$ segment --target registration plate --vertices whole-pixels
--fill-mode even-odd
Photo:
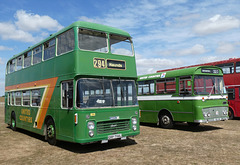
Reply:
[[[110,135],[108,136],[108,140],[116,139],[121,138],[122,138],[122,134],[113,134],[115,135]]]

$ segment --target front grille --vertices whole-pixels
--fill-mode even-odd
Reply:
[[[112,121],[98,122],[97,125],[97,132],[98,134],[111,133],[116,133],[120,131],[125,131],[130,129],[130,127],[129,120],[114,120],[116,121]]]

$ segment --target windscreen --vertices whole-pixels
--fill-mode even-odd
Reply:
[[[79,48],[85,50],[93,51],[97,52],[101,52],[105,53],[108,52],[107,43],[107,37],[105,33],[91,30],[85,29],[79,29],[78,39],[79,41]]]
[[[124,55],[131,56],[133,55],[132,44],[131,40],[127,37],[111,34],[110,37],[110,41],[111,53],[114,54]]]
[[[226,90],[224,84],[223,77],[215,76],[195,76],[194,81],[194,93],[199,95],[204,94],[221,94],[226,94]]]
[[[135,82],[134,80],[121,80],[99,79],[87,78],[83,78],[78,80],[77,85],[77,107],[81,108],[102,107],[126,106],[137,105],[137,100]]]

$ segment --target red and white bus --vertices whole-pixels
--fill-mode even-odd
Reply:
[[[209,65],[216,66],[222,68],[224,76],[223,76],[226,88],[228,93],[229,111],[229,119],[233,119],[235,117],[240,117],[240,58],[229,58],[231,59],[219,61],[201,64],[194,65],[177,68],[162,70],[156,71],[158,72],[162,72],[166,71],[179,69],[192,67],[197,66]]]

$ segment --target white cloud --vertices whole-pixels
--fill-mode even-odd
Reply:
[[[81,21],[84,21],[89,22],[98,23],[101,22],[97,20],[99,19],[95,19],[89,18],[85,16],[82,16],[78,18],[80,22]]]
[[[208,57],[204,57],[200,58],[197,64],[201,64],[206,63],[219,61],[228,59],[228,57],[224,57],[214,56],[206,56]]]
[[[0,51],[7,50],[13,50],[13,48],[11,48],[4,46],[0,45]]]
[[[15,23],[18,28],[25,31],[39,31],[43,29],[46,29],[50,31],[57,31],[63,28],[63,26],[58,23],[59,22],[55,20],[50,17],[45,15],[41,16],[37,14],[30,13],[26,13],[26,11],[22,10],[18,10],[15,15],[15,17],[17,20]]]
[[[177,53],[182,56],[185,55],[195,55],[204,54],[206,51],[203,45],[199,44],[197,44],[192,47],[187,49],[181,50]]]
[[[214,33],[217,33],[240,27],[240,20],[236,18],[231,16],[226,16],[216,15],[206,20],[202,21],[195,25],[194,29],[195,33],[202,35],[206,35]]]
[[[34,42],[35,40],[33,36],[29,33],[22,30],[17,29],[17,28],[14,24],[10,23],[0,23],[0,35],[2,39],[6,40],[10,39],[12,40],[16,40],[26,42]]]
[[[64,26],[62,26],[55,20],[48,16],[40,16],[36,14],[36,15],[30,13],[26,13],[26,11],[22,10],[18,10],[15,15],[16,20],[14,23],[10,22],[0,22],[0,37],[5,40],[14,40],[26,42],[36,42],[42,39],[43,35],[46,36],[47,31],[56,31],[62,28]],[[37,36],[33,36],[33,31],[42,31]]]
[[[218,46],[217,51],[217,53],[224,54],[232,53],[233,52],[235,48],[234,44],[226,43],[222,43]]]
[[[139,75],[153,73],[154,73],[158,70],[170,68],[181,66],[183,65],[183,63],[182,61],[177,59],[178,60],[174,60],[159,58],[142,58],[138,57],[136,60],[138,76]]]

